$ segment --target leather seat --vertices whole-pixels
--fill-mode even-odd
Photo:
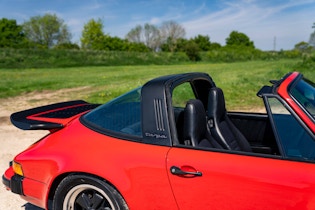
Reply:
[[[184,110],[184,124],[183,128],[184,134],[183,134],[185,145],[190,145],[195,146],[202,147],[223,148],[216,142],[215,142],[213,138],[212,138],[207,130],[207,126],[206,113],[203,105],[201,101],[197,99],[192,99],[188,101]]]
[[[225,101],[223,92],[220,88],[214,87],[210,89],[208,97],[208,123],[210,130],[211,134],[224,148],[229,150],[244,151],[251,152],[252,150],[249,143],[244,136],[236,127],[228,117],[225,105]]]

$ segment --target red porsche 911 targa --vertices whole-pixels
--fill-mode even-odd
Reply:
[[[103,105],[88,103],[84,101],[73,101],[49,105],[11,114],[11,121],[16,127],[26,130],[49,130],[50,133],[16,156],[2,177],[3,184],[12,192],[18,194],[28,202],[41,208],[57,210],[106,209],[146,209],[307,209],[315,209],[315,85],[298,72],[292,72],[280,79],[271,81],[272,85],[262,87],[257,94],[265,102],[266,114],[252,113],[226,112],[223,92],[215,84],[209,75],[204,73],[190,73],[164,76],[151,80],[144,85]]]

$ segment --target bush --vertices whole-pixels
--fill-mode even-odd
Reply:
[[[189,42],[185,45],[184,50],[184,51],[188,57],[191,61],[200,61],[201,59],[199,52],[199,48],[197,44],[194,42]]]
[[[301,69],[310,70],[314,70],[315,68],[315,53],[312,53],[314,54],[307,56],[309,55],[306,55],[304,56],[302,61],[298,63],[297,64],[295,67],[300,70]]]
[[[58,50],[63,49],[70,49],[79,50],[80,48],[78,44],[68,43],[62,43],[64,44],[59,44],[54,47],[54,49],[60,49]]]
[[[216,62],[228,62],[245,61],[256,60],[261,58],[263,53],[262,51],[249,47],[239,46],[237,47],[223,47],[216,50],[212,50],[208,52],[207,53],[205,57],[203,57],[203,60],[207,61]]]
[[[0,68],[46,68],[61,67],[84,66],[110,66],[133,65],[148,65],[152,64],[157,65],[178,64],[192,61],[215,62],[233,62],[259,60],[276,60],[284,58],[294,59],[297,58],[303,58],[302,66],[313,66],[314,54],[312,56],[308,53],[303,53],[297,50],[274,52],[267,52],[252,48],[243,46],[233,47],[227,47],[227,46],[211,50],[207,52],[200,52],[198,46],[192,42],[187,44],[180,52],[152,52],[124,51],[115,51],[79,50],[77,45],[61,45],[53,49],[44,49],[40,48],[26,49],[16,49],[2,48],[0,52]],[[133,47],[137,49],[148,50],[144,45],[130,45],[129,51]]]
[[[151,52],[105,51],[66,49],[2,49],[0,52],[0,68],[48,68],[59,67],[82,66],[108,66],[131,65],[144,65],[153,64],[157,65],[174,64],[190,61],[189,60],[185,53],[161,53]]]

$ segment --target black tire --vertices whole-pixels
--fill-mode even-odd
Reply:
[[[128,210],[127,204],[119,193],[111,186],[104,181],[90,176],[84,175],[70,175],[61,181],[56,190],[53,200],[52,209],[55,210],[83,210],[87,209],[94,210]]]

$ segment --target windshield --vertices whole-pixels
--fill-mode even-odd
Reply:
[[[303,78],[291,88],[290,92],[291,94],[305,110],[311,114],[314,119],[315,111],[315,87],[314,83],[304,78]]]
[[[109,102],[100,106],[92,111],[83,116],[84,121],[90,125],[98,129],[117,132],[131,135],[142,136],[141,121],[141,87],[116,98]]]

